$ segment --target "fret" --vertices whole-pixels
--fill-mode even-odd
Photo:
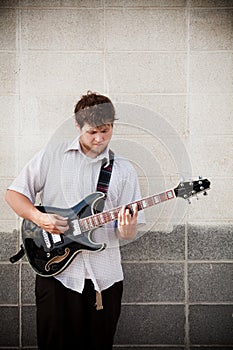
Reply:
[[[89,225],[87,220],[85,219],[83,219],[84,227],[85,232],[86,231],[89,230]]]
[[[93,220],[95,224],[95,226],[98,226],[100,224],[99,220],[98,215],[95,215],[93,218]]]
[[[159,194],[160,201],[163,202],[167,200],[167,196],[165,191],[164,193]]]
[[[108,222],[107,217],[107,212],[103,212],[101,215],[103,225],[104,224]]]
[[[138,210],[140,210],[144,209],[144,206],[143,201],[138,201],[137,204],[138,206]]]
[[[92,222],[91,217],[87,217],[86,220],[86,221],[88,225],[88,229],[92,229]]]
[[[148,197],[147,202],[148,200],[148,205],[149,207],[154,205],[155,203],[154,198],[152,197]]]
[[[111,211],[109,212],[111,220],[114,221],[116,218],[114,211]]]
[[[93,228],[95,228],[96,225],[95,224],[94,216],[90,216],[92,227]]]
[[[82,220],[79,220],[80,227],[82,232],[84,232],[88,230],[87,224],[85,219],[80,219]]]
[[[98,214],[100,219],[100,223],[103,224],[105,223],[104,216],[104,215],[105,214],[101,213],[99,214]]]
[[[110,212],[106,212],[106,216],[105,214],[106,218],[106,222],[111,222],[112,220]]]

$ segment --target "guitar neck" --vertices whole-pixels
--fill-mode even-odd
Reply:
[[[82,232],[88,231],[101,226],[107,223],[117,220],[119,211],[123,207],[120,207],[89,216],[79,220],[79,224]],[[174,198],[176,197],[175,193],[173,189],[167,191],[147,197],[137,201],[132,202],[125,206],[130,210],[133,210],[133,205],[137,203],[138,209],[139,211],[161,203]]]

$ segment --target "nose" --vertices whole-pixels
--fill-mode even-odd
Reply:
[[[103,135],[101,133],[97,133],[95,136],[95,141],[99,143],[103,141],[104,139]]]

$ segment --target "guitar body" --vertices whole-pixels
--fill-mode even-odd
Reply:
[[[23,246],[29,262],[36,273],[44,277],[48,277],[56,275],[65,269],[79,252],[84,251],[100,251],[105,248],[105,244],[94,243],[91,238],[91,230],[84,232],[76,228],[73,223],[77,222],[81,219],[95,214],[101,212],[103,208],[105,195],[101,192],[96,192],[89,195],[79,203],[73,207],[68,209],[63,209],[54,207],[38,206],[37,207],[41,212],[57,214],[68,218],[70,225],[70,229],[63,234],[59,235],[51,234],[43,230],[31,221],[24,219],[21,226]]]

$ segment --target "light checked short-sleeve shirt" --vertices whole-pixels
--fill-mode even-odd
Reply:
[[[42,205],[64,208],[69,208],[75,205],[88,195],[96,191],[99,174],[103,158],[109,158],[108,149],[96,158],[89,158],[81,151],[78,138],[70,142],[65,142],[55,146],[48,146],[36,154],[23,169],[19,175],[8,188],[10,189],[19,192],[27,197],[35,204],[36,196],[39,192],[40,194]],[[114,222],[106,224],[102,227],[95,230],[92,234],[92,239],[97,242],[106,242],[107,246],[102,252],[93,252],[85,251],[78,253],[67,268],[57,275],[55,277],[63,283],[66,287],[76,291],[82,293],[84,286],[85,279],[90,277],[97,291],[101,291],[109,287],[117,281],[123,280],[123,275],[119,245],[119,240],[116,233]],[[108,210],[126,204],[130,203],[141,198],[140,190],[136,171],[128,160],[115,155],[113,168],[104,210]],[[144,222],[144,216],[142,212],[139,212],[138,222]]]

